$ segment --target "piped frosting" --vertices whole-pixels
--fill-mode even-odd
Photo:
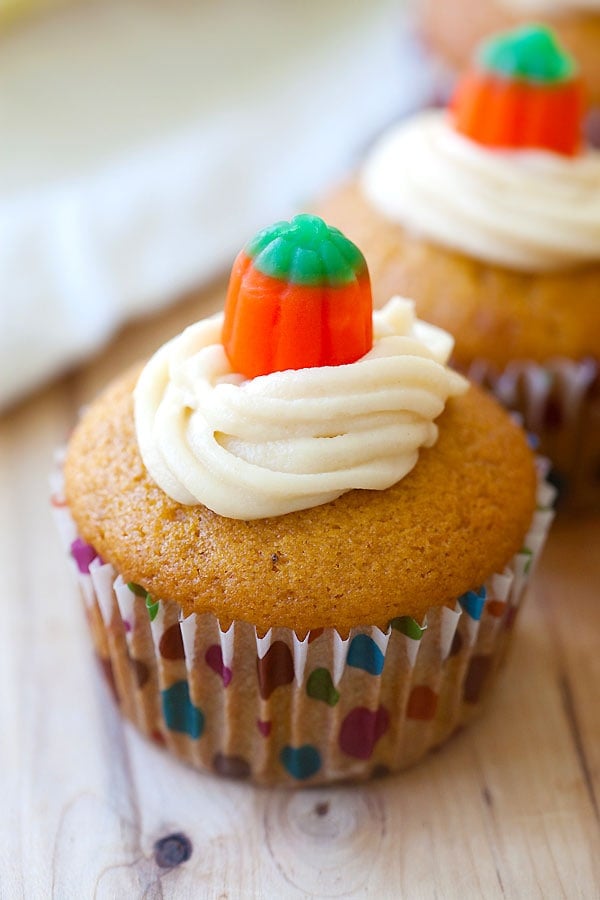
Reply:
[[[447,398],[466,391],[467,381],[445,366],[454,342],[448,333],[415,319],[413,303],[394,297],[382,311],[373,312],[374,345],[368,353],[351,364],[272,372],[249,380],[233,371],[221,342],[222,314],[196,323],[161,348],[144,367],[135,390],[135,418],[140,453],[151,476],[170,497],[184,505],[202,504],[220,515],[240,519],[253,519],[279,515],[329,502],[352,489],[386,489],[404,477],[416,464],[420,448],[433,446],[438,435],[435,420],[443,410]]]

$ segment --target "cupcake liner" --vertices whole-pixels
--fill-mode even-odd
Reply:
[[[547,469],[539,463],[538,506],[522,549],[502,572],[493,574],[479,589],[460,596],[452,608],[431,607],[421,625],[409,617],[394,618],[385,632],[376,627],[357,627],[342,637],[334,628],[317,629],[301,639],[290,628],[274,627],[261,636],[251,624],[236,620],[225,630],[213,614],[182,616],[180,606],[171,600],[157,601],[137,585],[129,585],[79,537],[64,500],[60,472],[56,472],[52,500],[61,537],[70,554],[97,654],[121,710],[142,732],[194,767],[232,777],[248,779],[260,784],[309,785],[360,779],[399,770],[413,763],[452,734],[477,713],[503,657],[514,621],[552,519],[553,488],[543,480]]]
[[[502,372],[484,360],[476,360],[467,372],[470,378],[490,390],[503,405],[519,414],[526,429],[537,437],[539,443],[537,450],[552,461],[561,492],[561,503],[571,508],[600,508],[600,368],[598,362],[590,358],[578,362],[563,358],[556,358],[542,365],[526,361],[513,361]]]

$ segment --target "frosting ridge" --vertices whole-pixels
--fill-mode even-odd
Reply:
[[[362,190],[373,205],[389,218],[434,241],[484,261],[526,271],[551,271],[600,260],[600,153],[588,149],[576,158],[565,158],[556,153],[537,150],[490,150],[454,132],[447,113],[434,111],[419,115],[389,131],[371,152],[361,173]]]
[[[166,344],[145,364],[134,393],[136,430],[142,458],[152,478],[172,498],[185,505],[202,504],[223,516],[245,519],[273,516],[326,503],[355,488],[383,490],[400,480],[417,462],[419,447],[434,445],[438,432],[433,420],[441,413],[448,397],[465,391],[468,382],[445,366],[454,344],[450,335],[415,318],[412,302],[394,297],[383,310],[373,312],[374,348],[354,363],[274,372],[248,380],[233,372],[221,342],[222,314],[197,323]]]

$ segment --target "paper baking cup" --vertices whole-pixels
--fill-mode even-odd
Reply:
[[[501,372],[482,359],[473,363],[468,372],[469,377],[492,392],[505,407],[519,413],[526,430],[536,436],[539,442],[536,450],[551,460],[561,492],[561,504],[573,509],[592,508],[600,509],[600,369],[596,360],[588,359],[578,362],[562,358],[557,358],[543,365],[524,361],[512,362]]]
[[[118,573],[79,538],[63,497],[60,475],[56,478],[52,500],[60,531],[71,558],[98,657],[121,710],[147,736],[164,745],[180,759],[200,769],[263,784],[303,785],[362,779],[399,770],[411,764],[446,739],[478,711],[502,659],[529,580],[552,518],[553,488],[544,482],[545,469],[540,463],[537,510],[522,549],[502,572],[491,575],[484,585],[459,597],[452,608],[431,607],[421,625],[409,617],[394,618],[385,632],[376,627],[359,627],[343,638],[332,628],[313,630],[302,640],[289,628],[274,627],[262,637],[250,623],[234,622],[225,631],[211,614],[183,616],[177,602],[156,600],[139,587],[126,584]]]

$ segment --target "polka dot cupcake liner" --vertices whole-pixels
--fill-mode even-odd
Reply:
[[[490,390],[503,405],[519,414],[524,426],[537,442],[536,450],[553,462],[553,477],[560,491],[560,505],[572,510],[588,508],[600,509],[600,367],[597,361],[588,359],[577,362],[563,358],[557,358],[543,365],[524,361],[514,362],[501,372],[482,359],[474,362],[467,373],[471,379]]]
[[[544,481],[545,469],[539,467],[538,508],[521,550],[502,572],[491,575],[484,585],[459,597],[452,608],[431,608],[422,624],[404,615],[392,620],[386,632],[376,627],[355,628],[344,638],[333,628],[314,630],[301,639],[290,629],[275,627],[262,637],[251,624],[235,621],[226,630],[212,614],[183,616],[177,603],[154,599],[140,585],[129,584],[78,536],[63,497],[58,476],[52,500],[60,531],[71,558],[97,655],[121,712],[145,734],[190,765],[221,775],[250,780],[260,784],[313,785],[345,780],[359,780],[406,768],[449,737],[479,711],[505,653],[520,605],[552,519],[553,488]]]

